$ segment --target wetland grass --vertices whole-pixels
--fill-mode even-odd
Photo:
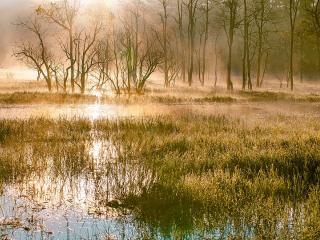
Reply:
[[[79,94],[51,93],[30,92],[17,92],[13,93],[4,93],[0,94],[0,104],[35,104],[39,103],[60,104],[91,104],[96,103],[98,99],[95,95],[83,94],[85,95]],[[235,102],[237,99],[229,96],[217,95],[205,97],[184,97],[180,96],[160,95],[145,95],[143,96],[131,94],[133,95],[115,96],[104,96],[99,99],[99,103],[120,104],[136,104],[151,103],[174,104],[199,103],[215,103],[213,102],[222,103],[228,103]]]
[[[289,238],[316,239],[320,237],[320,203],[320,124],[315,118],[302,117],[274,116],[248,124],[240,120],[223,116],[206,116],[183,115],[150,118],[113,120],[98,120],[94,122],[84,119],[60,120],[37,119],[0,121],[0,182],[4,185],[17,182],[22,182],[30,176],[47,174],[46,170],[49,165],[54,176],[68,176],[73,179],[83,175],[88,179],[95,179],[93,188],[100,191],[97,202],[106,205],[111,199],[118,199],[123,207],[130,210],[137,220],[169,236],[180,232],[181,236],[188,237],[194,229],[204,229],[210,235],[214,229],[222,236],[261,239],[285,239]],[[108,142],[99,148],[98,159],[109,159],[101,164],[94,164],[92,149],[100,141]],[[102,191],[103,183],[97,180],[106,175],[109,183],[108,190]],[[102,149],[116,152],[112,160],[101,153]],[[110,192],[111,187],[116,194]]]
[[[304,94],[296,95],[289,93],[281,92],[261,91],[257,92],[253,91],[249,92],[245,91],[236,91],[232,94],[223,92],[219,93],[214,92],[212,93],[204,93],[200,96],[190,94],[190,96],[186,95],[165,95],[164,93],[161,95],[153,94],[155,95],[138,95],[108,96],[106,95],[98,99],[95,95],[85,94],[50,93],[32,92],[0,93],[0,104],[10,105],[11,104],[37,104],[41,103],[54,104],[95,104],[99,99],[99,103],[110,104],[144,104],[148,103],[171,104],[197,104],[224,103],[247,102],[271,102],[278,101],[287,102],[316,103],[320,102],[320,96],[316,94]]]

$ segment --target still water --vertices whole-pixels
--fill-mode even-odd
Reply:
[[[13,145],[0,151],[16,164],[16,170],[1,179],[0,214],[0,239],[137,239],[205,239],[220,239],[225,233],[227,237],[233,231],[231,223],[225,230],[216,229],[198,228],[190,226],[183,228],[185,232],[180,232],[179,227],[172,224],[171,229],[167,229],[166,224],[158,226],[141,217],[135,210],[123,208],[118,200],[125,196],[132,195],[136,196],[153,187],[158,176],[138,160],[130,158],[121,144],[115,144],[109,139],[94,138],[90,141],[71,143],[28,143],[21,145]],[[193,221],[192,216],[188,215],[189,221]],[[24,171],[26,166],[28,170]]]
[[[33,117],[58,118],[62,117],[67,118],[82,117],[93,120],[104,118],[112,119],[134,117],[183,114],[185,113],[217,115],[225,115],[239,118],[264,117],[271,114],[306,115],[304,114],[320,115],[320,104],[316,103],[291,103],[289,104],[282,102],[276,103],[232,103],[192,104],[173,104],[169,105],[163,104],[145,104],[139,105],[131,104],[127,105],[109,104],[65,104],[61,105],[53,104],[14,104],[6,105],[0,104],[0,119],[27,119]]]

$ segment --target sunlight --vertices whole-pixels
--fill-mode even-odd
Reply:
[[[88,5],[94,3],[102,2],[108,7],[113,8],[115,6],[119,3],[119,0],[80,0],[83,5]]]
[[[93,106],[89,108],[91,108],[91,113],[90,117],[91,121],[94,121],[99,119],[100,117],[101,119],[102,114],[102,110],[101,105],[98,101],[96,104],[92,105]]]
[[[93,94],[97,99],[97,104],[100,104],[101,102],[102,97],[103,95],[101,91],[97,89],[97,90],[94,91]]]
[[[0,123],[0,239],[142,239],[320,239],[320,133],[320,0],[42,0],[0,0]]]
[[[105,4],[109,7],[113,7],[116,6],[119,1],[120,0],[103,0]]]

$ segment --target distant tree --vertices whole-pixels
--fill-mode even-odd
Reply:
[[[53,60],[53,56],[50,51],[47,43],[45,38],[46,32],[42,29],[40,24],[36,18],[34,18],[28,22],[21,22],[16,25],[31,33],[36,37],[35,40],[28,40],[17,46],[14,52],[14,56],[38,72],[38,79],[42,78],[46,81],[48,89],[51,93],[52,89],[52,69],[54,61]]]
[[[163,56],[160,51],[159,48],[156,43],[156,37],[152,35],[147,35],[146,33],[144,40],[143,45],[139,52],[138,61],[138,71],[137,78],[135,83],[136,91],[139,94],[143,93],[144,91],[147,80],[149,79],[152,73],[154,73],[157,68],[162,61]]]
[[[320,36],[320,0],[307,0],[306,7],[306,9],[309,15],[309,19],[311,24],[312,24],[312,28],[314,31],[314,33]]]
[[[318,70],[320,73],[320,0],[305,0],[305,9],[306,7],[308,26],[309,26],[308,30],[315,36],[316,40],[316,46],[318,54],[318,66],[319,70]]]
[[[243,0],[243,55],[242,64],[243,80],[242,89],[245,90],[247,86],[248,90],[252,90],[253,87],[252,82],[252,61],[256,53],[256,44],[253,40],[256,36],[256,30],[254,27],[254,17],[256,14],[257,9],[255,8],[254,3],[253,1],[249,0]]]
[[[289,15],[289,22],[290,42],[290,51],[289,64],[289,68],[288,79],[290,83],[290,87],[293,92],[294,86],[294,68],[293,61],[294,55],[295,37],[295,33],[297,20],[300,3],[300,0],[286,0],[286,5]]]
[[[207,58],[207,47],[209,38],[209,34],[210,12],[212,10],[213,6],[213,0],[203,0],[200,5],[199,8],[202,14],[203,12],[204,14],[204,33],[202,51],[202,64],[201,68],[200,81],[203,86],[205,83],[206,66]]]
[[[75,82],[79,87],[82,94],[85,93],[88,77],[90,72],[97,63],[98,63],[96,58],[98,54],[98,50],[99,50],[96,46],[96,42],[98,41],[98,37],[99,33],[101,30],[101,26],[98,24],[96,24],[92,33],[88,32],[81,32],[76,42],[76,48],[75,52],[77,57],[75,59],[78,64],[78,71],[79,77],[75,78],[80,80],[80,83],[76,82]]]
[[[161,29],[155,29],[155,33],[159,42],[159,44],[163,54],[163,64],[160,65],[164,73],[164,86],[167,87],[173,86],[178,75],[180,71],[179,63],[180,59],[176,56],[180,56],[179,47],[179,38],[175,32],[176,29],[170,25],[169,18],[169,6],[170,0],[158,0],[161,4],[162,10],[160,14],[161,24]]]
[[[169,68],[168,63],[169,59],[168,52],[168,43],[169,45],[168,38],[168,10],[169,0],[159,0],[161,4],[162,8],[162,13],[160,14],[162,27],[162,37],[160,38],[160,42],[163,50],[164,60],[164,83],[165,87],[169,87],[170,86],[169,77]]]
[[[182,77],[183,82],[187,81],[186,80],[186,64],[185,55],[186,57],[185,50],[186,45],[185,42],[184,23],[183,4],[183,0],[177,0],[176,4],[177,6],[177,17],[175,17],[175,20],[178,26],[179,38],[179,50],[178,55],[180,60],[179,61],[181,65],[180,70]]]
[[[248,60],[250,56],[249,49],[249,28],[250,22],[249,24],[248,9],[248,2],[247,0],[243,0],[244,11],[243,16],[243,24],[244,28],[243,35],[243,43],[244,41],[243,50],[243,58],[242,63],[243,67],[242,71],[243,75],[243,80],[242,89],[245,90],[247,81],[248,81],[248,88],[252,90],[252,86],[250,76],[250,71],[249,69],[250,65],[248,64]]]
[[[215,39],[214,46],[215,60],[214,75],[214,87],[218,86],[217,85],[218,79],[218,46],[219,34],[216,34]]]
[[[217,19],[220,23],[226,35],[227,39],[228,48],[227,67],[227,89],[229,90],[233,90],[233,83],[231,79],[232,63],[232,53],[234,41],[235,32],[237,28],[238,28],[240,23],[239,16],[240,0],[226,0],[221,2],[221,7],[220,14]]]
[[[75,0],[70,3],[70,0],[60,0],[62,1],[55,2],[45,6],[39,6],[36,11],[38,15],[42,16],[50,22],[60,27],[67,32],[69,40],[68,44],[65,52],[69,61],[70,65],[70,78],[72,93],[75,92],[76,73],[75,69],[76,57],[74,52],[75,50],[74,43],[75,45],[75,28],[76,18],[79,12],[80,6],[80,0]]]
[[[199,4],[199,0],[188,0],[184,3],[187,9],[188,23],[188,82],[189,86],[191,86],[193,81],[194,65],[195,44],[195,40],[197,15],[196,15]]]
[[[269,53],[268,52],[268,48],[266,45],[267,40],[270,33],[270,32],[267,28],[273,20],[273,14],[270,0],[257,0],[255,3],[254,20],[257,30],[257,49],[256,82],[256,86],[258,87],[262,87],[264,73],[265,71],[265,67],[267,63]]]
[[[65,66],[64,64],[60,63],[56,63],[52,68],[52,69],[54,76],[56,84],[56,88],[58,92],[60,87],[64,91],[62,92],[67,93],[67,84],[69,77],[70,70],[70,66]],[[62,80],[62,84],[61,82]]]

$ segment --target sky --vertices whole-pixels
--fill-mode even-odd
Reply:
[[[10,64],[10,56],[12,52],[12,48],[16,38],[17,38],[15,27],[13,24],[19,17],[27,14],[32,11],[32,6],[36,2],[32,0],[0,0],[0,28],[1,32],[0,37],[0,67],[3,67],[4,63]]]

